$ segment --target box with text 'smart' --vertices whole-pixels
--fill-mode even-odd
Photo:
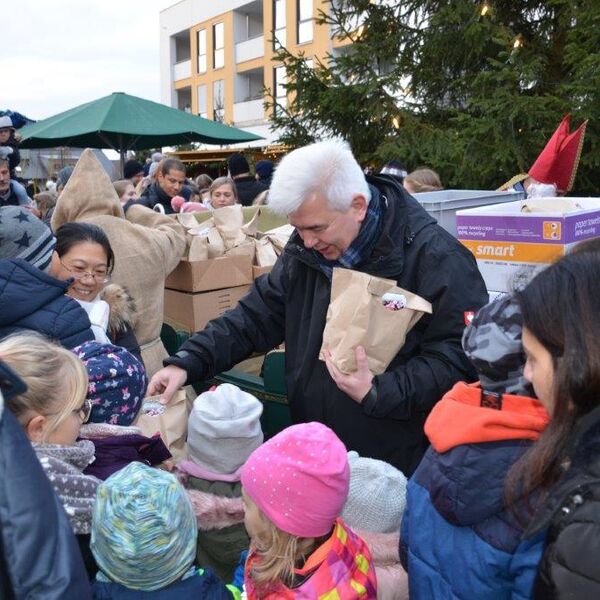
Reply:
[[[212,259],[193,261],[182,259],[176,268],[168,276],[164,286],[169,289],[190,292],[198,292],[228,288],[249,284],[253,282],[252,257],[248,256],[224,256]]]
[[[457,211],[457,239],[472,251],[488,289],[500,292],[508,292],[525,285],[538,270],[553,262],[579,242],[600,236],[600,198],[567,198],[577,209],[568,211],[557,210],[521,212],[521,201]],[[537,205],[542,207],[544,199],[536,199]]]
[[[250,289],[251,285],[244,285],[201,293],[192,293],[169,289],[165,289],[164,320],[176,329],[192,333],[203,329],[209,321],[219,316],[228,310],[236,306],[238,302]]]

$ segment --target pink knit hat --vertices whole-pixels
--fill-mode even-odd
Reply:
[[[290,534],[300,537],[319,537],[329,533],[336,518],[340,515],[348,494],[350,474],[346,448],[333,431],[318,422],[290,426],[255,450],[242,468],[241,481],[245,492],[276,527]]]

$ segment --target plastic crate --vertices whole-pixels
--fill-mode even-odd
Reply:
[[[524,196],[523,192],[513,191],[460,190],[440,190],[440,191],[416,193],[412,195],[422,205],[425,210],[437,220],[439,225],[456,237],[456,214],[458,210],[521,200]]]

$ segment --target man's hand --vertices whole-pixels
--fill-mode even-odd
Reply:
[[[174,365],[169,365],[156,373],[152,378],[149,384],[147,392],[148,396],[162,395],[160,402],[164,404],[168,404],[177,390],[181,388],[185,383],[187,379],[187,371]]]
[[[369,368],[366,353],[362,346],[358,346],[355,350],[355,354],[357,366],[357,371],[351,374],[343,374],[334,364],[330,352],[324,349],[324,355],[326,359],[326,366],[332,378],[340,390],[360,404],[371,388],[374,376]]]

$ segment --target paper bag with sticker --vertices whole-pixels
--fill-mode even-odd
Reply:
[[[334,268],[330,302],[327,314],[320,357],[324,361],[323,350],[328,349],[337,368],[347,375],[357,370],[355,355],[356,346],[361,346],[365,348],[370,370],[376,375],[383,373],[404,344],[407,334],[423,315],[432,312],[431,304],[422,298],[397,286],[395,281],[376,277],[360,272],[342,268]]]
[[[167,447],[176,463],[187,458],[187,425],[189,413],[185,390],[178,390],[168,405],[164,405],[159,402],[159,396],[145,398],[134,424],[141,429],[143,435],[150,437],[159,432],[162,440]]]

